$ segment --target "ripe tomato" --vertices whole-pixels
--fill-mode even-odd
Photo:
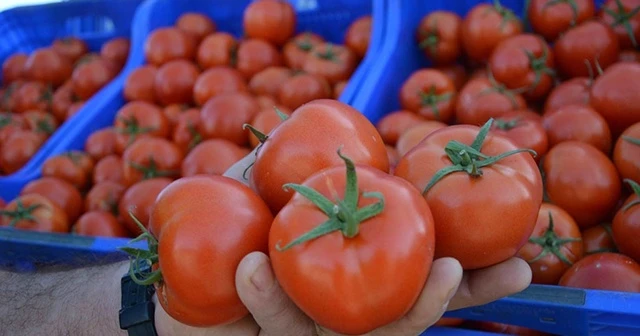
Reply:
[[[617,247],[614,241],[610,223],[605,223],[587,229],[582,232],[582,236],[585,255],[594,254],[604,252],[618,252]]]
[[[597,225],[609,215],[616,205],[621,195],[621,183],[615,167],[608,157],[595,147],[584,142],[572,141],[568,141],[557,144],[549,151],[543,161],[543,168],[546,179],[546,190],[550,201],[566,210],[576,221],[582,229]]]
[[[118,205],[120,200],[126,189],[122,184],[110,181],[103,181],[95,184],[86,195],[84,206],[85,212],[96,211],[108,211],[115,215],[118,215]]]
[[[171,104],[163,108],[163,113],[170,125],[170,128],[173,129],[180,118],[181,115],[190,109],[190,106],[186,104]]]
[[[640,4],[637,0],[609,0],[604,2],[600,9],[599,16],[600,21],[610,26],[614,31],[618,38],[621,48],[637,48],[640,37],[640,15],[638,11]]]
[[[434,132],[403,157],[394,170],[395,175],[405,179],[421,190],[434,216],[436,227],[436,258],[453,257],[459,260],[464,269],[477,269],[493,265],[513,257],[526,242],[534,229],[542,198],[542,177],[531,154],[518,150],[516,144],[504,137],[488,133],[492,122],[487,122],[480,130],[477,126],[465,125],[450,126]],[[509,155],[497,161],[484,159],[472,154],[473,149],[493,158]],[[445,168],[451,172],[439,178],[435,175]],[[473,142],[472,147],[467,146]]]
[[[267,68],[256,74],[249,80],[249,88],[252,93],[256,95],[266,95],[274,97],[277,97],[279,90],[283,83],[293,75],[292,71],[286,67],[282,66],[273,66]]]
[[[99,130],[91,134],[87,139],[85,143],[85,152],[97,161],[105,157],[116,153],[116,133],[114,127],[108,127]]]
[[[0,167],[5,174],[13,174],[25,165],[38,150],[44,141],[40,135],[32,131],[24,130],[14,130],[0,145]]]
[[[587,21],[570,29],[560,36],[554,45],[554,49],[556,66],[560,73],[569,78],[589,75],[589,68],[594,69],[600,68],[605,69],[617,61],[620,49],[618,41],[614,32],[606,25],[597,21]]]
[[[65,37],[63,38],[59,38],[53,41],[51,47],[55,52],[64,57],[68,58],[71,63],[75,63],[77,61],[89,52],[89,48],[86,42],[78,38],[72,37]]]
[[[127,61],[130,48],[130,43],[129,39],[124,37],[112,39],[103,44],[100,50],[100,56],[107,61],[113,64],[119,70],[123,68]]]
[[[117,74],[113,64],[99,56],[91,55],[93,56],[85,56],[74,69],[72,76],[72,84],[75,95],[81,100],[86,100],[90,98],[112,80]]]
[[[250,153],[248,149],[241,147],[230,141],[222,139],[210,139],[202,142],[195,146],[184,159],[181,166],[181,174],[183,177],[192,176],[200,174],[217,175],[223,175],[231,166]]]
[[[447,76],[452,80],[457,91],[461,89],[467,81],[467,74],[466,70],[464,66],[460,64],[451,64],[453,65],[434,67],[443,73]]]
[[[180,116],[173,130],[172,137],[173,142],[186,154],[198,144],[202,141],[202,136],[198,130],[197,126],[200,122],[200,110],[196,109],[189,109]]]
[[[454,12],[442,10],[436,10],[423,17],[418,26],[416,33],[416,38],[419,46],[427,58],[437,65],[448,65],[456,62],[462,53],[462,47],[460,39],[461,33],[462,19]]]
[[[630,258],[621,254],[604,252],[587,256],[575,264],[564,274],[559,283],[562,286],[589,289],[630,292],[640,292],[640,265]]]
[[[25,230],[45,232],[60,232],[62,233],[69,232],[70,226],[66,213],[54,203],[45,197],[37,194],[29,194],[20,196],[5,206],[5,207],[0,213],[0,226],[7,226]]]
[[[15,111],[15,103],[17,92],[21,86],[27,83],[23,80],[19,79],[11,83],[4,89],[0,102],[1,108],[6,111]]]
[[[141,138],[132,143],[125,151],[122,156],[123,164],[124,182],[126,186],[130,186],[144,179],[149,179],[159,177],[166,177],[175,178],[179,176],[180,172],[180,166],[184,157],[183,153],[177,145],[167,139],[155,137]]]
[[[364,58],[369,46],[372,32],[372,18],[370,15],[366,15],[357,19],[349,25],[345,34],[344,42],[346,46],[350,48],[360,59]]]
[[[460,36],[463,49],[471,60],[477,62],[483,62],[488,60],[495,47],[503,40],[509,37],[517,35],[523,31],[523,24],[511,10],[496,3],[495,5],[482,3],[473,7],[467,14],[461,24],[461,34]]]
[[[511,111],[525,108],[526,104],[524,99],[521,95],[514,92],[499,84],[490,78],[484,78],[480,77],[469,80],[458,94],[456,104],[456,112],[455,117],[458,123],[474,125],[481,125],[486,122],[491,118],[497,118]]]
[[[447,127],[447,124],[437,121],[430,120],[426,121],[422,121],[409,128],[400,135],[396,144],[396,148],[398,153],[401,157],[405,155],[425,138],[437,130]]]
[[[297,22],[295,10],[289,2],[282,0],[262,0],[253,2],[245,8],[243,15],[243,26],[245,35],[249,38],[257,38],[265,40],[278,46],[284,45],[287,40],[292,37],[295,31]]]
[[[16,53],[6,58],[2,65],[2,84],[7,85],[15,80],[22,79],[24,74],[23,73],[24,66],[28,58],[28,55],[24,53]]]
[[[116,152],[121,155],[126,148],[137,139],[150,136],[163,137],[168,137],[170,130],[169,123],[159,107],[143,101],[134,101],[126,104],[116,113],[114,125],[116,133]]]
[[[119,202],[118,209],[120,219],[127,229],[135,236],[139,236],[142,232],[135,222],[128,213],[130,212],[146,227],[148,227],[149,219],[152,210],[156,199],[162,190],[170,184],[173,180],[163,177],[159,177],[140,181],[128,188],[122,196]]]
[[[78,220],[73,227],[72,232],[79,235],[102,237],[129,237],[130,234],[112,213],[104,211],[91,211],[83,214]]]
[[[50,48],[40,48],[31,53],[24,65],[24,75],[26,79],[52,85],[55,87],[62,85],[71,75],[72,71],[72,64],[70,60],[60,55]]]
[[[521,110],[514,110],[503,115],[495,120],[491,132],[505,137],[511,140],[519,148],[530,149],[536,152],[535,160],[538,161],[546,154],[549,148],[549,141],[541,120],[537,114],[530,116],[531,111]]]
[[[331,85],[335,84],[340,81],[348,80],[355,69],[357,65],[357,58],[353,51],[344,46],[329,43],[325,43],[317,46],[309,53],[302,66],[302,70],[308,73],[318,75],[327,79]]]
[[[625,130],[617,141],[615,145],[613,156],[613,160],[618,171],[623,178],[635,181],[640,181],[640,121]]]
[[[405,131],[420,122],[425,120],[424,118],[417,114],[410,111],[403,110],[399,110],[390,113],[381,118],[377,123],[376,127],[385,144],[395,146],[398,139]]]
[[[42,177],[42,178],[31,181],[21,190],[20,195],[33,194],[37,194],[46,198],[64,210],[70,222],[74,221],[79,217],[82,212],[83,199],[80,191],[68,182],[59,178],[51,177]]]
[[[269,250],[274,272],[283,290],[301,310],[318,324],[335,332],[353,335],[366,333],[397,320],[409,311],[417,299],[430,272],[434,250],[434,220],[430,210],[418,191],[409,183],[370,166],[364,165],[354,166],[354,162],[344,157],[346,167],[336,166],[311,174],[302,185],[295,185],[296,191],[308,190],[304,193],[298,191],[274,219],[269,236]],[[309,269],[318,269],[327,276],[317,277]],[[327,229],[324,234],[312,235],[320,226]],[[376,211],[366,211],[364,207],[377,207]],[[352,222],[344,219],[350,214],[354,216]],[[317,292],[309,292],[308,288],[316,288]],[[308,196],[312,190],[319,194]]]
[[[422,69],[416,71],[405,81],[400,90],[400,104],[403,109],[415,112],[429,120],[435,120],[447,123],[451,121],[454,115],[455,109],[455,100],[457,95],[454,82],[446,75],[438,70],[432,69]]]
[[[584,142],[592,145],[607,155],[610,153],[612,144],[611,133],[605,119],[588,105],[582,104],[573,104],[564,106],[544,115],[543,120],[544,127],[549,138],[549,143],[552,147],[561,142],[574,140]]]
[[[38,111],[29,111],[22,114],[26,125],[28,129],[40,135],[45,139],[55,132],[58,127],[58,123],[54,116],[46,112]]]
[[[612,227],[613,237],[620,252],[638,261],[640,260],[640,247],[637,241],[640,231],[640,186],[637,182],[630,180],[626,180],[632,187],[634,194],[628,197],[623,206],[617,213],[613,220]]]
[[[236,68],[248,79],[249,79],[261,71],[271,66],[278,66],[282,64],[282,58],[278,49],[268,42],[260,39],[247,39],[240,42],[237,51],[237,61]]]
[[[188,12],[179,16],[175,24],[176,28],[194,37],[197,43],[200,43],[206,36],[215,32],[217,28],[215,23],[208,17],[200,13],[192,12]]]
[[[272,108],[277,105],[275,100],[274,97],[262,95],[258,96],[255,96],[255,98],[261,108]]]
[[[250,184],[267,203],[273,212],[277,213],[289,200],[293,193],[282,188],[285,183],[300,183],[317,171],[340,163],[340,158],[335,155],[335,149],[343,145],[343,152],[358,164],[368,164],[385,172],[389,170],[388,158],[383,141],[373,125],[357,110],[339,101],[322,99],[310,102],[293,111],[290,118],[274,129],[258,152],[250,176]],[[306,134],[302,138],[299,134]]]
[[[272,130],[283,122],[282,117],[275,110],[273,106],[269,108],[264,108],[259,111],[251,121],[251,125],[256,129],[268,136]],[[259,140],[253,133],[249,132],[249,142],[252,148],[254,148],[258,146],[260,142]],[[277,109],[287,117],[291,115],[291,110],[285,107],[279,106]]]
[[[76,99],[74,95],[73,85],[71,81],[67,81],[67,82],[55,91],[51,99],[51,112],[56,119],[61,122],[65,120],[68,109],[73,104]]]
[[[324,43],[323,37],[312,32],[302,32],[294,37],[285,44],[283,48],[283,56],[285,64],[289,67],[295,70],[301,70],[303,67],[308,54],[318,46]]]
[[[339,100],[344,90],[348,84],[348,81],[340,81],[333,86],[333,99]]]
[[[197,51],[196,58],[197,62],[201,69],[206,70],[218,66],[235,66],[237,59],[237,49],[238,47],[236,39],[230,34],[223,32],[218,32],[208,36],[202,40]]]
[[[93,183],[97,185],[97,184],[108,181],[116,183],[123,185],[125,184],[124,178],[124,174],[123,161],[121,157],[117,155],[108,155],[98,161],[94,169],[93,178]]]
[[[238,296],[235,284],[236,269],[244,256],[253,251],[267,252],[269,231],[273,218],[264,202],[250,189],[238,181],[223,176],[194,176],[177,180],[166,188],[158,197],[151,216],[151,231],[158,239],[158,268],[162,273],[162,281],[156,284],[159,301],[169,315],[181,322],[193,326],[209,326],[233,322],[247,315],[248,311]],[[215,235],[203,235],[202,232],[215,232]]]
[[[200,114],[200,122],[197,126],[197,129],[204,139],[219,138],[229,140],[241,146],[248,145],[248,140],[247,131],[243,130],[243,125],[250,122],[255,116],[259,112],[260,108],[255,99],[250,95],[246,93],[228,93],[230,94],[219,95],[212,98],[202,107]],[[228,112],[233,111],[233,113]]]
[[[544,110],[545,114],[567,105],[578,104],[589,104],[591,87],[593,80],[585,77],[576,77],[561,83],[552,90],[545,101]]]
[[[571,27],[584,22],[592,18],[595,14],[594,0],[578,0],[564,1],[542,0],[531,0],[527,9],[527,14],[533,31],[541,35],[549,41],[554,41],[563,33]]]
[[[155,30],[148,36],[144,44],[144,52],[146,61],[150,64],[160,66],[172,60],[181,59],[190,60],[194,58],[196,50],[196,44],[194,39],[177,28],[173,27],[163,27]]]
[[[0,112],[0,147],[14,132],[21,130],[27,130],[27,126],[22,115],[14,114],[12,113]]]
[[[27,82],[20,86],[15,93],[14,108],[14,112],[21,113],[32,110],[49,111],[51,106],[51,98],[52,94],[51,89],[41,82]]]
[[[196,81],[193,90],[194,99],[197,105],[202,106],[211,98],[221,94],[237,92],[244,92],[248,91],[247,84],[241,73],[237,70],[226,66],[220,66],[211,68],[200,75]]]
[[[301,73],[291,77],[281,84],[277,97],[280,104],[293,110],[294,110],[304,104],[317,99],[326,99],[332,97],[331,86],[325,78],[319,75],[305,73]]]
[[[130,102],[135,101],[145,101],[150,103],[154,103],[156,99],[155,97],[154,84],[157,72],[157,67],[150,65],[144,65],[133,70],[127,77],[124,84],[123,93],[125,100]]]
[[[178,59],[167,62],[159,68],[156,74],[154,82],[154,88],[155,96],[159,103],[165,106],[173,104],[190,104],[193,100],[193,92],[194,86],[200,74],[198,68],[190,61],[182,59]]]
[[[619,63],[612,66],[596,79],[591,89],[591,104],[607,121],[611,130],[612,134],[615,138],[627,128],[635,123],[640,122],[640,106],[637,102],[637,92],[634,88],[640,86],[640,63]]]
[[[94,165],[93,159],[84,152],[76,151],[71,151],[48,158],[42,166],[42,175],[44,176],[57,177],[70,183],[80,190],[84,190],[91,183],[91,177],[93,173]]]

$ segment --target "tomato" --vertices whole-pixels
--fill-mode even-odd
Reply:
[[[549,141],[541,119],[536,115],[532,116],[528,113],[535,113],[533,112],[524,110],[516,110],[507,113],[496,119],[493,125],[491,132],[505,137],[511,140],[518,148],[530,149],[536,152],[535,160],[538,161],[545,155],[549,148]]]
[[[200,74],[198,69],[192,62],[181,59],[167,62],[159,68],[156,74],[154,82],[154,92],[158,102],[165,106],[173,104],[190,104],[193,100],[193,92],[194,86]]]
[[[351,75],[355,70],[357,65],[357,58],[353,51],[346,47],[329,43],[325,43],[315,47],[305,60],[303,65],[302,70],[308,73],[318,75],[326,78],[331,85],[344,80],[348,80]]]
[[[52,93],[50,88],[40,82],[28,82],[19,87],[15,93],[15,101],[14,112],[21,113],[32,110],[49,111],[51,106],[51,99]]]
[[[197,79],[193,88],[193,94],[195,102],[200,106],[202,106],[211,98],[221,94],[237,92],[244,92],[248,91],[247,83],[240,72],[232,68],[224,66],[214,67],[202,73]]]
[[[299,70],[303,68],[307,56],[318,46],[324,43],[323,37],[312,32],[308,32],[303,32],[297,35],[284,45],[282,53],[283,52],[284,63],[289,67],[296,70]]]
[[[15,102],[18,89],[26,83],[24,80],[19,79],[11,83],[3,90],[2,97],[0,102],[1,108],[5,111],[15,111]]]
[[[58,54],[51,48],[40,48],[31,53],[24,65],[24,75],[27,80],[38,81],[46,84],[50,84],[56,87],[63,84],[71,75],[72,71],[72,64],[70,60]]]
[[[618,62],[640,62],[640,51],[638,51],[630,49],[625,49],[627,50],[621,50],[619,55]]]
[[[635,181],[640,181],[640,121],[624,131],[621,136],[616,142],[613,154],[613,160],[618,171],[623,178]]]
[[[112,39],[103,44],[100,50],[100,56],[107,61],[115,65],[119,69],[123,68],[127,61],[130,48],[130,39],[123,37]]]
[[[284,291],[303,312],[321,326],[339,333],[354,335],[364,334],[397,320],[411,309],[418,297],[430,272],[434,251],[434,219],[420,192],[407,182],[367,165],[354,166],[354,162],[345,157],[346,167],[336,166],[312,174],[300,185],[296,185],[296,193],[274,219],[269,236],[269,253],[276,278]],[[315,231],[324,226],[328,232],[320,235],[310,235],[310,231]],[[305,270],[316,269],[326,276],[319,277]],[[376,211],[362,210],[377,205]],[[292,115],[292,120],[298,115],[299,111]],[[344,216],[353,216],[350,222]],[[304,194],[297,190],[308,190]],[[318,289],[310,293],[309,288]],[[313,189],[318,195],[310,194]]]
[[[252,93],[256,95],[266,95],[276,97],[282,84],[293,75],[293,72],[289,69],[283,66],[272,66],[274,67],[269,67],[254,75],[249,82],[249,88]]]
[[[118,215],[118,204],[126,189],[122,184],[110,181],[103,181],[95,184],[86,195],[84,206],[85,212],[96,211],[108,211],[115,215]]]
[[[461,325],[464,323],[464,319],[459,318],[441,317],[435,324],[435,326],[453,327]]]
[[[24,66],[28,59],[28,55],[24,53],[16,53],[6,58],[2,65],[2,84],[7,85],[10,83],[23,77],[23,72]]]
[[[605,252],[587,256],[575,264],[564,274],[559,283],[562,286],[589,289],[630,292],[640,292],[640,265],[630,258],[621,254]]]
[[[282,64],[282,58],[277,48],[266,41],[258,39],[248,39],[240,42],[237,51],[237,61],[236,68],[248,79],[249,79],[261,71],[271,66],[278,66]]]
[[[22,114],[24,118],[25,123],[28,129],[40,135],[45,139],[55,132],[58,127],[58,122],[54,116],[46,112],[38,111],[29,111]]]
[[[170,104],[163,108],[163,113],[170,125],[170,128],[173,129],[180,118],[181,115],[190,109],[190,105],[186,104]]]
[[[197,62],[201,69],[209,69],[218,66],[235,66],[237,59],[237,51],[238,45],[236,39],[230,34],[223,32],[218,32],[208,36],[202,40],[197,51],[196,58]]]
[[[93,174],[93,183],[97,185],[97,184],[108,181],[124,185],[125,184],[124,175],[123,161],[121,157],[117,155],[108,155],[98,161],[95,166]]]
[[[126,186],[130,186],[144,179],[160,177],[169,177],[174,178],[178,177],[180,166],[184,157],[183,153],[177,145],[167,139],[154,137],[149,137],[145,138],[141,138],[132,143],[125,151],[122,156],[123,164],[124,181]]]
[[[258,95],[260,96],[255,96],[255,98],[261,108],[272,108],[277,105],[275,100],[274,97],[262,95]]]
[[[183,153],[187,153],[202,141],[202,136],[198,130],[197,126],[200,122],[200,110],[194,109],[189,109],[182,114],[177,121],[172,134],[172,141],[181,149]]]
[[[67,111],[66,117],[65,120],[67,120],[74,116],[77,113],[84,107],[85,103],[84,101],[79,101],[72,104]]]
[[[208,35],[214,33],[217,28],[216,24],[209,18],[207,16],[200,13],[192,12],[188,12],[180,15],[177,20],[175,24],[176,27],[185,33],[192,35],[198,43]]]
[[[84,152],[74,151],[70,151],[49,158],[45,161],[42,167],[42,175],[45,176],[57,177],[70,183],[78,189],[83,190],[91,183],[91,177],[93,173],[94,165],[93,159]]]
[[[634,194],[628,197],[623,206],[617,213],[613,219],[612,226],[613,237],[620,252],[632,258],[638,262],[640,259],[640,247],[637,241],[640,231],[640,186],[637,182],[630,180],[626,180],[632,187]]]
[[[432,133],[401,159],[394,171],[394,175],[406,179],[422,192],[434,216],[436,236],[436,257],[455,257],[465,269],[478,269],[493,265],[513,257],[527,241],[535,226],[543,194],[540,172],[531,154],[518,149],[516,145],[507,138],[489,133],[491,122],[487,122],[481,129],[470,125],[449,126]],[[495,162],[488,158],[484,160],[473,154],[474,149],[491,158],[505,157]],[[446,168],[449,174],[435,176]]]
[[[149,103],[141,101],[134,101],[126,104],[116,113],[114,125],[116,133],[116,153],[121,154],[132,143],[138,138],[151,136],[162,137],[168,137],[170,130],[169,123],[159,107]]]
[[[60,232],[62,233],[69,232],[70,227],[68,218],[64,211],[54,203],[45,197],[37,194],[22,195],[10,202],[4,209],[0,211],[0,226],[7,226],[19,229],[26,230],[44,232]]]
[[[57,120],[61,122],[65,120],[67,112],[69,108],[73,103],[76,99],[73,88],[72,82],[68,81],[63,85],[55,91],[51,99],[51,112]]]
[[[618,38],[621,48],[637,48],[640,37],[640,16],[638,9],[640,6],[640,2],[636,0],[609,0],[604,2],[600,9],[599,16],[600,21],[610,26],[614,31]]]
[[[526,105],[524,98],[520,95],[499,84],[490,78],[484,78],[480,77],[469,80],[458,94],[456,104],[456,111],[455,118],[459,124],[481,125],[486,122],[491,118],[497,118],[513,110],[523,109]]]
[[[181,175],[184,177],[201,174],[216,175],[222,175],[234,164],[249,154],[249,150],[230,141],[222,139],[210,139],[202,142],[194,147],[185,158],[181,167]]]
[[[403,84],[400,90],[400,104],[403,109],[415,112],[429,120],[435,120],[447,123],[451,121],[453,117],[455,108],[456,91],[454,82],[447,76],[438,70],[432,69],[421,69],[413,73]]]
[[[589,75],[589,68],[594,69],[600,68],[605,69],[617,61],[620,49],[618,41],[614,32],[606,25],[597,21],[587,21],[570,29],[557,39],[554,45],[554,50],[556,66],[560,73],[569,78]]]
[[[589,104],[591,86],[593,81],[591,79],[584,77],[575,77],[559,84],[552,90],[545,101],[544,110],[545,114],[567,105],[578,104]]]
[[[172,60],[181,59],[190,60],[194,58],[196,51],[196,44],[194,39],[177,28],[173,27],[161,27],[150,33],[144,44],[144,52],[146,61],[150,64],[160,66]]]
[[[523,30],[522,22],[515,15],[511,10],[496,3],[494,5],[482,3],[473,7],[467,14],[462,22],[461,27],[460,37],[463,49],[471,61],[482,62],[488,60],[494,48],[503,40],[509,37],[520,34]]]
[[[0,147],[14,132],[22,130],[27,130],[27,126],[25,122],[24,117],[21,115],[10,113],[0,112]]]
[[[135,222],[131,217],[129,211],[146,227],[148,227],[149,219],[156,199],[162,190],[170,184],[172,180],[165,177],[160,177],[140,181],[128,188],[122,196],[119,202],[118,209],[119,215],[122,222],[131,233],[136,236],[140,235],[142,232]]]
[[[490,70],[496,80],[501,83],[505,84],[507,88],[514,89],[527,90],[524,94],[528,99],[535,100],[545,97],[552,88],[554,80],[554,60],[552,51],[545,41],[540,36],[532,34],[520,34],[505,39],[496,46],[491,55],[489,61]]]
[[[611,150],[612,142],[611,133],[605,119],[592,108],[588,105],[582,104],[574,104],[561,107],[545,115],[543,119],[544,126],[547,132],[549,138],[549,142],[552,147],[561,142],[570,140],[581,141],[592,145],[604,153],[608,155]]]
[[[244,93],[232,93],[213,97],[202,108],[200,114],[200,123],[197,125],[197,129],[204,139],[219,138],[229,140],[241,146],[248,145],[248,135],[244,132],[248,132],[243,129],[243,125],[250,122],[261,109],[254,98],[248,94]],[[233,111],[233,113],[228,112]]]
[[[506,334],[510,335],[527,336],[544,336],[549,334],[520,326],[484,321],[473,323],[481,330],[488,331],[492,333]]]
[[[344,43],[348,47],[361,59],[365,56],[369,46],[372,32],[372,18],[370,14],[357,19],[349,25],[345,34]]]
[[[75,95],[82,100],[86,100],[90,98],[112,80],[117,74],[113,67],[113,64],[98,56],[86,56],[81,60],[74,70],[72,76],[72,84]]]
[[[438,121],[429,120],[427,121],[422,121],[409,128],[402,133],[398,139],[396,146],[398,153],[401,157],[405,155],[425,138],[437,130],[447,127],[447,125],[443,123]]]
[[[381,118],[376,125],[378,131],[384,141],[385,144],[395,146],[398,139],[404,132],[421,121],[424,121],[424,118],[417,114],[410,111],[403,110],[399,110],[390,113]]]
[[[559,36],[570,28],[591,19],[595,14],[594,0],[578,0],[564,1],[542,0],[531,0],[527,9],[527,14],[531,26],[534,32],[539,34],[550,41],[556,40]]]
[[[67,181],[56,177],[42,177],[42,178],[34,180],[25,185],[23,189],[21,190],[20,195],[32,194],[37,194],[46,198],[65,211],[68,219],[71,222],[75,221],[80,215],[83,209],[83,199],[80,191]]]
[[[82,215],[74,225],[72,230],[75,234],[87,236],[106,237],[123,237],[125,238],[130,236],[129,232],[125,229],[123,225],[119,223],[116,217],[112,213],[104,211],[90,211]]]
[[[457,91],[461,89],[467,81],[467,74],[466,70],[464,66],[460,64],[451,64],[453,65],[435,67],[435,69],[440,71],[447,76],[452,80]]]
[[[390,168],[390,172],[392,172],[393,168],[396,166],[399,161],[401,157],[397,150],[393,147],[388,145],[385,145],[389,162]]]
[[[116,153],[116,133],[114,127],[108,127],[94,132],[88,137],[85,143],[85,149],[86,153],[90,155],[96,161],[101,159],[105,157]]]
[[[416,38],[419,46],[422,50],[427,59],[431,60],[435,65],[448,65],[456,62],[462,53],[462,46],[460,42],[462,21],[461,17],[454,12],[442,10],[437,10],[428,14],[421,19],[416,32]]]
[[[78,38],[72,37],[66,37],[62,38],[59,38],[53,41],[51,48],[57,53],[62,56],[67,58],[72,64],[79,60],[83,56],[89,52],[89,48],[86,42]]]
[[[282,0],[263,0],[253,2],[245,8],[243,15],[243,27],[245,35],[249,38],[256,38],[263,39],[275,45],[280,46],[284,45],[287,40],[292,37],[295,31],[297,22],[295,10],[289,2]]]
[[[323,76],[306,73],[301,73],[291,77],[281,84],[277,97],[279,101],[282,105],[294,110],[304,104],[317,99],[326,99],[332,97],[331,86]]]
[[[269,108],[264,108],[259,111],[251,121],[250,123],[254,128],[267,135],[274,129],[283,122],[282,118],[279,113],[276,112],[274,107]],[[258,146],[260,142],[259,140],[253,133],[249,132],[249,142],[252,148],[254,148]],[[278,106],[277,109],[286,116],[290,116],[291,110],[285,107]]]
[[[546,190],[550,201],[566,210],[576,221],[582,229],[596,225],[606,218],[616,206],[621,194],[621,184],[619,176],[613,164],[606,155],[596,148],[586,143],[575,141],[566,141],[558,144],[549,151],[544,159],[543,164],[546,180]]]
[[[615,138],[627,128],[635,123],[640,122],[640,104],[637,103],[637,92],[634,88],[640,86],[640,63],[619,63],[612,66],[596,79],[591,89],[591,104],[607,121],[614,137]]]
[[[613,238],[613,234],[609,223],[604,223],[587,229],[582,232],[583,247],[585,255],[606,252],[616,252],[618,251]]]
[[[339,100],[344,90],[348,84],[348,81],[341,81],[333,85],[333,98],[337,100]]]
[[[7,174],[13,174],[25,165],[38,150],[43,142],[43,138],[38,134],[34,132],[26,130],[14,130],[0,145],[0,169]]]
[[[123,93],[125,100],[130,102],[135,101],[145,101],[150,103],[154,103],[156,99],[155,97],[154,84],[158,68],[152,65],[143,65],[133,70],[129,74],[126,79],[124,84]]]

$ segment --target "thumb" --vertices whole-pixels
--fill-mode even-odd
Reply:
[[[236,286],[239,297],[253,316],[255,320],[262,330],[261,335],[278,335],[286,336],[290,335],[303,336],[315,334],[315,327],[312,321],[300,311],[284,292],[276,280],[271,267],[269,259],[263,252],[253,252],[244,257],[238,267],[236,274]]]

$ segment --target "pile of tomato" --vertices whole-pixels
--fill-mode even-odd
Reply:
[[[29,54],[16,53],[7,58],[2,65],[2,85],[0,89],[0,175],[8,175],[16,172],[24,166],[58,127],[81,109],[86,101],[112,80],[123,68],[129,54],[129,40],[125,38],[115,38],[106,42],[98,52],[90,52],[87,42],[74,37],[58,38],[49,46],[38,49]]]

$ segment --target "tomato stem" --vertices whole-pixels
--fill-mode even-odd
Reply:
[[[539,237],[530,237],[528,242],[539,245],[543,248],[540,254],[527,262],[530,264],[535,263],[546,256],[550,253],[557,257],[561,261],[567,265],[571,266],[573,263],[567,259],[565,255],[560,250],[562,246],[568,243],[582,241],[582,238],[561,238],[555,233],[554,228],[553,216],[550,211],[548,213],[549,220],[547,229],[543,235]]]
[[[202,142],[202,136],[197,130],[196,126],[191,122],[189,122],[187,126],[187,129],[191,137],[191,139],[188,144],[188,150],[190,151],[196,146],[200,143]]]
[[[513,108],[516,109],[519,107],[515,95],[523,93],[530,90],[526,87],[515,90],[511,90],[507,88],[504,84],[498,82],[495,78],[490,68],[487,65],[487,71],[488,79],[491,85],[491,87],[484,90],[479,93],[479,95],[487,95],[492,93],[496,93],[504,96],[508,98],[511,103]]]
[[[305,32],[303,35],[302,39],[301,39],[296,42],[296,46],[301,50],[306,53],[310,52],[313,48],[313,44],[311,41],[311,36],[312,36],[310,32]]]
[[[554,70],[547,66],[547,61],[549,54],[548,48],[546,44],[543,47],[543,51],[541,56],[537,57],[529,50],[523,49],[529,60],[531,68],[535,75],[533,82],[528,90],[530,92],[534,91],[540,83],[543,75],[547,75],[555,79],[556,74]]]
[[[632,189],[636,196],[637,195],[640,199],[640,188],[640,184],[630,179],[624,179],[624,182],[628,183]],[[640,204],[640,200],[638,199],[624,206],[622,210],[626,212],[627,211],[631,208],[635,206]]]
[[[140,285],[147,286],[162,281],[162,274],[160,269],[147,273],[141,273],[141,264],[145,263],[151,266],[159,262],[158,249],[158,241],[137,218],[130,210],[129,215],[142,232],[143,233],[129,242],[132,243],[146,239],[148,243],[148,250],[128,247],[120,247],[119,249],[130,255],[130,260],[129,275],[134,282]]]
[[[635,138],[628,136],[624,135],[626,136],[622,136],[622,138],[626,141],[635,145],[636,145],[640,146],[640,139]]]
[[[242,129],[246,129],[248,128],[258,139],[260,143],[259,144],[256,148],[255,153],[256,159],[258,154],[258,153],[262,146],[268,139],[269,137],[262,132],[256,129],[256,128],[249,124],[244,124]],[[244,180],[247,180],[247,174],[251,168],[252,168],[255,163],[255,161],[253,162],[247,166],[243,172],[242,176]]]
[[[506,120],[498,119],[494,120],[494,127],[501,130],[508,131],[515,128],[521,124],[522,118],[518,117],[510,120]]]
[[[169,177],[174,176],[178,174],[178,172],[174,170],[163,170],[159,168],[153,156],[151,154],[149,157],[149,161],[147,165],[140,164],[136,162],[130,161],[128,163],[129,165],[143,174],[143,180],[151,179],[158,177]]]
[[[421,91],[417,92],[420,97],[422,106],[429,106],[432,108],[435,119],[439,121],[441,119],[438,106],[439,103],[448,101],[452,98],[453,94],[449,92],[450,93],[436,94],[436,88],[433,84],[427,93]]]
[[[12,211],[6,210],[0,210],[0,217],[5,216],[11,218],[11,220],[7,226],[12,228],[16,226],[18,222],[25,220],[28,221],[35,222],[36,220],[32,213],[43,205],[39,204],[34,204],[28,207],[25,207],[19,198],[16,203],[16,209]]]
[[[75,165],[78,165],[80,163],[80,159],[84,156],[82,154],[76,151],[68,151],[61,154],[61,156],[63,156],[67,158],[72,161]]]
[[[288,120],[289,116],[281,111],[277,106],[274,106],[274,109],[276,113],[282,122]]]
[[[142,127],[136,117],[132,115],[128,118],[122,117],[120,119],[124,124],[124,128],[119,128],[119,127],[115,129],[116,132],[122,134],[130,136],[128,140],[127,146],[132,144],[136,140],[138,135],[148,133],[156,129],[152,127]]]
[[[503,30],[508,22],[511,21],[517,21],[518,19],[514,12],[508,8],[503,6],[500,1],[501,0],[493,0],[493,7],[495,10],[502,18],[500,26],[500,29]]]
[[[570,26],[574,26],[577,24],[578,14],[578,8],[576,3],[575,0],[554,0],[547,2],[543,7],[543,9],[547,10],[547,7],[556,5],[561,4],[568,4],[570,7],[572,11],[572,19],[570,23]]]
[[[624,7],[620,0],[616,0],[616,11],[606,7],[601,8],[607,15],[611,16],[614,21],[611,25],[612,29],[621,25],[622,25],[628,35],[633,47],[637,49],[638,44],[633,31],[633,28],[630,22],[631,19],[640,12],[640,5],[627,12]]]
[[[333,44],[329,43],[327,43],[324,51],[319,51],[315,53],[319,58],[330,61],[334,63],[340,63],[337,52],[336,52]]]
[[[229,50],[229,60],[230,66],[234,67],[237,65],[238,55],[238,43],[234,41]]]

